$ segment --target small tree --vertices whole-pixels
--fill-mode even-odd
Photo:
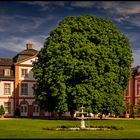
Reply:
[[[125,105],[126,109],[126,113],[129,113],[130,108],[131,104],[128,100]]]
[[[138,113],[138,105],[133,105],[132,116],[134,118],[135,118],[137,113]]]
[[[140,99],[135,106],[136,110],[135,116],[137,114],[138,115],[140,111]]]
[[[3,105],[1,105],[0,108],[0,114],[2,117],[5,113],[5,111]]]

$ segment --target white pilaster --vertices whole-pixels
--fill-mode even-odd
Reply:
[[[135,98],[137,95],[137,80],[135,78]]]

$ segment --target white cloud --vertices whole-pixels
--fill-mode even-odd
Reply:
[[[116,16],[114,20],[118,22],[123,23],[123,22],[128,20],[130,17],[131,16]]]
[[[6,32],[13,33],[17,32],[20,33],[28,33],[32,31],[37,31],[40,26],[41,28],[42,24],[48,24],[46,23],[52,20],[55,20],[56,18],[56,16],[52,15],[48,15],[45,17],[31,17],[16,15],[12,16],[6,15],[0,15],[0,33],[4,32],[5,34]]]
[[[39,51],[43,46],[45,41],[46,37],[45,35],[39,35],[41,36],[36,36],[26,37],[22,38],[24,37],[16,37],[12,36],[11,38],[8,38],[0,41],[1,42],[0,47],[0,49],[4,49],[8,51],[12,51],[17,53],[25,49],[26,49],[26,45],[27,43],[31,43],[33,44],[33,48]]]
[[[50,6],[51,4],[59,6],[65,6],[65,3],[67,2],[63,1],[55,1],[57,2],[53,1],[22,1],[19,3],[23,3],[31,5],[37,5],[41,7],[41,10],[44,10],[42,11],[46,10],[51,9],[52,11],[52,7],[50,8]]]
[[[140,41],[139,43],[140,38],[139,34],[134,32],[130,32],[126,34],[130,41],[132,48],[131,46],[132,50],[133,60],[134,58],[133,62],[134,61],[132,65],[132,67],[134,67],[138,65],[140,65],[140,50],[139,45],[140,47]]]
[[[127,19],[128,22],[136,26],[140,27],[140,16],[132,16],[131,18]]]
[[[19,21],[17,22],[22,23],[18,26],[20,31],[28,32],[28,31],[36,29],[44,22],[44,19],[36,17],[28,18],[30,17],[20,17],[19,16]],[[17,18],[18,18],[18,17],[14,17]]]
[[[97,3],[94,1],[77,1],[75,2],[71,2],[71,6],[76,7],[81,7],[86,8],[84,7],[91,8]]]
[[[124,34],[130,39],[131,43],[134,43],[139,42],[140,38],[139,33],[134,32],[130,31],[132,32],[128,32]]]
[[[27,32],[34,29],[38,28],[43,22],[45,22],[46,19],[38,17],[33,17],[19,16],[17,15],[13,16],[1,15],[0,18],[0,32],[9,31],[15,32],[16,31]]]
[[[138,50],[133,51],[133,55],[134,61],[132,67],[134,67],[140,65],[140,49]]]
[[[111,13],[113,13],[123,15],[136,14],[140,13],[140,2],[138,1],[130,1],[132,2],[128,1],[77,1],[75,2],[71,2],[71,6],[76,7],[82,7],[93,8],[95,7],[102,8],[109,11]]]
[[[100,3],[99,4],[98,2],[97,7],[105,9],[108,14],[111,14],[114,18],[117,21],[121,23],[125,21],[132,24],[134,26],[140,26],[140,15],[139,17],[140,11],[140,2],[136,1],[125,1],[127,2],[123,1],[105,1]]]
[[[132,2],[128,1],[102,1],[104,2],[99,2],[98,5],[98,7],[100,7],[104,9],[108,10],[113,13],[123,15],[137,14],[140,13],[140,2],[136,1],[130,1]]]
[[[109,14],[113,16],[116,21],[121,23],[125,21],[126,21],[132,24],[132,25],[139,26],[140,26],[140,15],[139,17],[140,11],[140,2],[138,1],[75,1],[77,2],[73,2],[72,1],[71,6],[75,7],[79,7],[83,8],[87,7],[88,8],[92,8],[96,7],[106,10],[107,14]]]

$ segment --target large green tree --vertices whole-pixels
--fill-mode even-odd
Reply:
[[[37,93],[37,100],[40,101],[41,105],[46,108],[50,111],[55,111],[61,113],[67,111],[73,111],[82,105],[86,107],[86,110],[91,111],[94,113],[100,112],[101,113],[119,113],[119,111],[122,111],[123,101],[123,93],[128,83],[130,76],[131,71],[132,55],[131,47],[128,39],[109,19],[105,18],[100,18],[94,15],[81,15],[79,16],[69,16],[62,20],[55,29],[50,32],[50,36],[46,40],[43,47],[37,55],[38,59],[33,65],[33,72],[38,84]]]

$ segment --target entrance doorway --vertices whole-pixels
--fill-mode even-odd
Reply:
[[[26,103],[23,104],[23,102],[20,106],[20,111],[21,109],[20,115],[23,116],[28,116],[28,104]]]

